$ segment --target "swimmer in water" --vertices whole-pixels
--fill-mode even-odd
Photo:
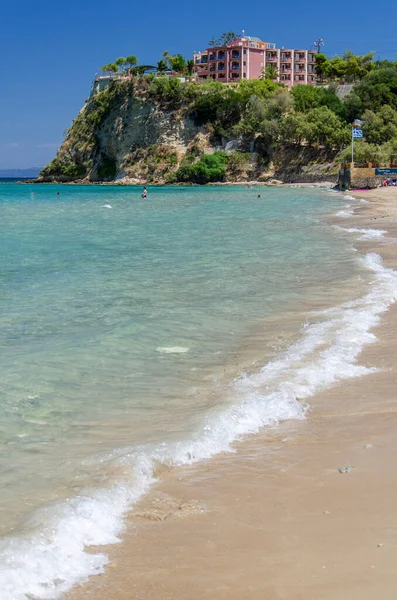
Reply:
[[[140,196],[144,199],[148,198],[147,197],[147,190],[145,186],[143,189],[142,196]]]

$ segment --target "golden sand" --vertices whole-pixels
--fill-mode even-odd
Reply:
[[[397,309],[394,305],[374,331],[379,341],[365,349],[360,358],[360,364],[379,367],[380,371],[339,385],[310,399],[311,411],[306,421],[285,423],[271,433],[256,436],[236,445],[237,454],[225,454],[198,465],[170,470],[130,514],[123,543],[105,548],[111,560],[105,573],[65,595],[64,600],[204,600],[282,600],[395,600],[397,584],[397,470],[395,459],[397,448]],[[358,192],[357,197],[373,201],[374,205],[363,204],[351,219],[341,219],[341,226],[388,229],[390,240],[361,242],[356,246],[363,251],[376,251],[382,255],[387,266],[396,267],[397,247],[392,239],[397,233],[397,189],[389,188],[368,192]]]

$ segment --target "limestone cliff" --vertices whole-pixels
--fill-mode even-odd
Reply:
[[[211,154],[221,154],[218,150],[226,150],[221,177],[217,176],[220,171],[215,168],[211,181],[232,181],[265,180],[274,177],[287,181],[314,180],[329,177],[329,170],[334,171],[334,165],[325,166],[319,159],[318,153],[309,153],[303,148],[292,156],[284,152],[274,152],[271,157],[264,143],[259,140],[254,152],[253,143],[239,139],[233,141],[224,132],[226,127],[216,129],[210,121],[205,122],[205,116],[211,108],[201,102],[201,117],[192,108],[197,92],[197,86],[192,86],[182,95],[177,85],[169,81],[166,92],[159,83],[154,89],[149,79],[137,78],[130,80],[113,82],[106,90],[91,97],[74,120],[57,155],[52,162],[43,169],[37,181],[46,182],[97,182],[116,181],[120,183],[173,183],[177,181],[189,181],[189,176],[177,179],[175,174]],[[226,97],[222,108],[225,122],[233,124],[237,119],[233,107]],[[201,179],[191,180],[200,183]]]

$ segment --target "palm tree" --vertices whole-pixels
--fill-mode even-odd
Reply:
[[[171,55],[170,57],[169,52],[170,51],[166,50],[162,53],[163,59],[169,67],[171,69],[172,67],[170,61]]]
[[[193,59],[189,59],[186,63],[187,72],[190,80],[192,76],[194,71],[194,61]]]
[[[174,56],[170,56],[168,59],[169,63],[170,63],[171,69],[179,73],[183,71],[186,65],[186,61],[184,57],[180,54]]]
[[[276,66],[272,64],[268,64],[262,71],[261,75],[261,79],[273,80],[278,78],[278,70]]]
[[[220,42],[223,46],[227,46],[227,45],[235,40],[238,36],[239,35],[234,32],[228,32],[221,35]]]
[[[165,60],[163,59],[162,59],[158,61],[157,66],[157,71],[161,73],[167,70],[167,64]]]

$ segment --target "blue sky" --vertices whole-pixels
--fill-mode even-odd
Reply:
[[[347,48],[360,53],[376,49],[379,58],[395,59],[397,51],[397,3],[390,2],[385,10],[377,12],[376,5],[368,0],[335,0],[328,2],[285,0],[281,2],[252,2],[249,14],[245,14],[246,3],[237,0],[205,2],[190,2],[179,0],[135,2],[120,1],[113,3],[100,0],[71,0],[64,2],[46,0],[9,2],[1,7],[0,48],[2,60],[0,102],[0,169],[43,166],[54,156],[66,129],[88,96],[92,78],[103,64],[129,54],[136,54],[142,63],[156,63],[164,49],[189,56],[193,51],[205,48],[209,39],[224,32],[245,30],[246,34],[260,37],[266,41],[275,41],[278,47],[307,48],[318,36],[325,39],[324,51],[330,55],[341,53]]]

